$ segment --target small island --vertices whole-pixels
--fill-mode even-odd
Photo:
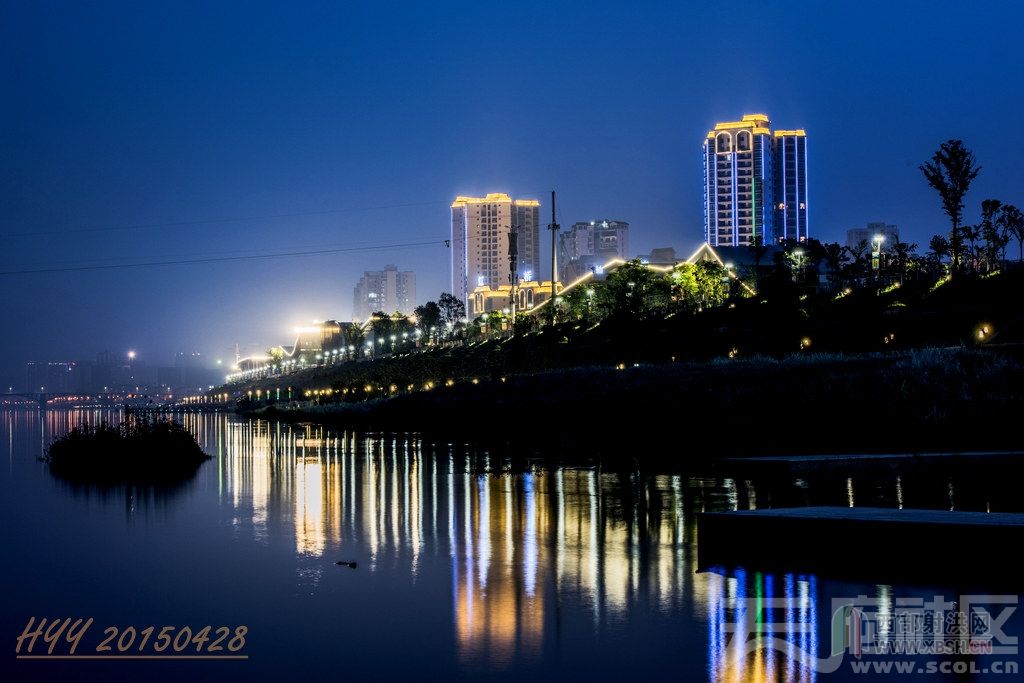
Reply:
[[[169,419],[126,412],[124,420],[116,425],[104,421],[97,425],[83,425],[75,428],[50,444],[47,454],[43,458],[55,476],[77,483],[103,485],[131,484],[136,485],[168,485],[182,482],[194,476],[200,465],[210,458],[202,449],[192,434],[179,422]]]

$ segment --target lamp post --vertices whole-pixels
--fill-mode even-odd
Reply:
[[[801,249],[797,248],[793,253],[797,260],[799,282],[800,280],[802,283],[804,273],[803,268],[804,258],[805,252]]]
[[[878,279],[880,275],[880,267],[882,246],[885,240],[885,236],[882,234],[876,234],[872,239],[872,268],[875,278]]]
[[[547,226],[551,233],[551,270],[550,317],[551,324],[554,325],[556,321],[556,304],[557,292],[556,288],[557,274],[557,234],[560,228],[559,224],[556,221],[556,195],[554,190],[551,191],[551,223]]]

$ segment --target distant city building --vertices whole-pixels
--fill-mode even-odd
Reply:
[[[468,317],[473,319],[488,312],[510,310],[512,293],[512,284],[495,286],[483,285],[479,286],[472,291],[469,298]],[[527,311],[534,308],[550,298],[552,286],[551,281],[521,281],[516,288],[517,311]],[[560,292],[563,284],[555,282],[556,291]]]
[[[899,240],[899,231],[898,226],[881,222],[869,222],[865,228],[854,228],[847,230],[846,241],[846,246],[850,248],[855,248],[859,242],[864,241],[870,249],[872,241],[875,235],[882,234],[885,238],[885,243],[891,243]]]
[[[652,249],[649,254],[639,256],[640,261],[645,264],[656,265],[674,265],[679,261],[674,247],[660,247]]]
[[[155,379],[157,386],[176,392],[185,391],[193,391],[223,382],[224,368],[217,367],[216,362],[196,351],[190,352],[180,352],[176,354],[173,367],[161,367],[157,368]]]
[[[353,299],[353,319],[363,321],[368,320],[374,312],[381,311],[389,314],[400,312],[407,315],[411,315],[416,305],[416,280],[415,273],[411,271],[399,271],[395,265],[390,264],[380,271],[365,271],[354,290]]]
[[[24,391],[51,393],[85,394],[124,390],[141,391],[157,385],[158,369],[137,358],[125,356],[114,356],[104,352],[97,355],[96,362],[86,361],[28,362],[25,367]]]
[[[629,225],[626,221],[602,220],[574,223],[569,230],[560,234],[558,243],[559,249],[558,259],[559,277],[562,282],[570,282],[616,258],[627,260],[629,252]]]
[[[745,115],[740,121],[718,123],[706,136],[704,143],[704,178],[705,240],[713,246],[749,246],[759,242],[770,243],[788,240],[805,241],[809,235],[808,218],[807,142],[805,130],[778,130],[772,133],[769,118],[763,114]]]
[[[515,199],[504,193],[492,193],[483,198],[460,196],[451,204],[452,237],[451,252],[452,293],[470,308],[469,293],[479,286],[497,287],[511,284],[512,270],[510,266],[509,233],[514,225],[517,231],[517,274],[520,280],[533,280],[540,272],[540,231],[539,201]]]
[[[82,388],[82,375],[77,362],[71,361],[67,362],[27,362],[26,367],[26,390],[36,392],[71,393],[78,391]]]

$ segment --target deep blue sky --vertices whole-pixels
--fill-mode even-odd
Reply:
[[[700,142],[713,122],[764,111],[778,127],[805,127],[809,133],[812,236],[841,241],[845,230],[874,219],[896,222],[913,242],[944,228],[944,217],[916,167],[945,139],[962,136],[985,168],[969,196],[969,219],[984,197],[1024,204],[1021,165],[1024,147],[1017,123],[1024,106],[1021,39],[1024,9],[1020,2],[671,3],[310,3],[126,2],[58,3],[5,0],[0,6],[0,270],[287,249],[444,239],[449,231],[448,203],[455,195],[502,191],[541,198],[552,187],[560,193],[560,222],[606,217],[630,221],[634,252],[669,244],[684,252],[700,243],[702,227]],[[231,263],[43,275],[1,276],[2,356],[9,365],[136,349],[151,364],[169,364],[175,351],[192,349],[222,357],[236,341],[247,351],[286,341],[290,327],[313,318],[348,318],[353,285],[362,271],[392,263],[417,272],[421,302],[448,287],[448,253],[441,247]],[[164,224],[182,225],[88,232],[81,229]]]

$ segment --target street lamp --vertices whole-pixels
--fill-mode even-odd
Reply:
[[[797,260],[798,269],[801,281],[803,278],[803,268],[804,256],[805,252],[801,249],[797,248],[793,253]]]
[[[885,236],[882,234],[876,234],[872,239],[872,268],[877,278],[880,270],[880,264],[882,245],[885,240]]]

